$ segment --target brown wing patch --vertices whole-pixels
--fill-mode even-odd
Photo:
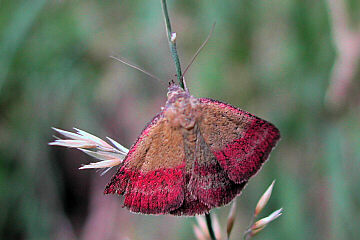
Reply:
[[[209,146],[212,152],[221,166],[227,173],[231,180],[237,183],[245,182],[259,170],[263,163],[267,158],[272,149],[276,144],[280,137],[280,132],[274,125],[247,112],[227,104],[210,99],[200,98],[202,117],[198,124],[201,132],[205,141]]]
[[[185,160],[183,138],[179,129],[175,129],[171,127],[166,119],[162,117],[154,124],[144,131],[140,137],[137,144],[135,144],[136,150],[128,157],[130,158],[127,164],[129,168],[141,170],[143,172],[147,172],[156,170],[160,168],[173,168],[182,164]]]
[[[131,148],[128,154],[120,168],[106,188],[105,193],[116,193],[125,195],[124,205],[132,211],[135,212],[155,214],[164,214],[174,210],[180,207],[184,198],[184,171],[185,165],[184,148],[182,136],[179,130],[171,128],[166,119],[160,113],[143,131],[136,142]]]
[[[232,109],[228,107],[229,105],[211,99],[201,98],[200,100],[201,106],[202,118],[199,124],[200,130],[203,136],[205,141],[210,147],[212,151],[218,151],[223,149],[226,145],[230,143],[235,139],[241,137],[250,126],[250,122],[254,117],[242,111],[240,112],[236,111],[235,113]]]

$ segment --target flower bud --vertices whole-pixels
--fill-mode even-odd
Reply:
[[[271,196],[273,187],[275,182],[275,179],[272,183],[264,193],[259,200],[256,206],[254,216],[256,217],[263,209],[266,205]]]

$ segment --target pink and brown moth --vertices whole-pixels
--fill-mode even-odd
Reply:
[[[168,214],[189,216],[208,212],[213,208],[227,204],[239,194],[252,176],[256,174],[267,159],[280,137],[280,132],[274,125],[243,110],[222,102],[206,98],[196,98],[190,95],[188,91],[171,82],[168,92],[165,106],[144,129],[133,146],[128,150],[113,140],[109,139],[116,147],[116,149],[100,139],[79,129],[77,134],[58,129],[54,129],[73,140],[63,140],[59,139],[50,144],[77,148],[104,161],[86,165],[80,168],[103,168],[119,165],[119,169],[105,189],[104,194],[117,194],[125,196],[124,205],[132,212],[148,214]],[[96,151],[86,150],[96,148]]]
[[[239,194],[252,176],[259,170],[280,137],[279,130],[272,124],[249,113],[225,103],[206,98],[195,98],[176,84],[171,84],[167,96],[167,101],[165,106],[144,129],[121,163],[117,172],[106,187],[105,194],[116,194],[125,195],[124,206],[133,212],[151,214],[193,215],[207,213],[213,208],[227,204]]]

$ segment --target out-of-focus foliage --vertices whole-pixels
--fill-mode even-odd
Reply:
[[[194,239],[192,231],[193,219],[167,216],[153,216],[135,215],[121,208],[122,197],[101,195],[103,188],[113,172],[101,177],[93,171],[77,171],[78,166],[89,161],[88,157],[75,151],[55,148],[46,145],[52,138],[51,126],[67,129],[78,127],[101,137],[110,136],[129,148],[147,121],[157,113],[166,99],[166,90],[160,83],[107,57],[113,54],[117,54],[153,73],[166,81],[174,77],[175,69],[169,54],[162,14],[160,0],[102,1],[21,0],[0,2],[0,239],[138,239]],[[354,84],[355,100],[351,97],[336,111],[326,109],[325,96],[336,55],[332,37],[327,1],[275,0],[172,1],[168,0],[173,27],[177,34],[178,50],[184,67],[208,33],[213,22],[217,23],[213,37],[187,73],[187,80],[191,93],[198,97],[208,97],[224,101],[249,111],[274,123],[281,130],[282,140],[263,169],[249,184],[238,201],[238,217],[231,239],[238,239],[247,226],[256,203],[263,190],[273,179],[277,180],[268,209],[285,208],[284,215],[258,235],[259,239],[354,239],[360,235],[360,176],[359,172],[360,139],[359,85]],[[358,0],[346,1],[354,27],[359,27],[360,5]],[[228,207],[216,210],[225,226]]]

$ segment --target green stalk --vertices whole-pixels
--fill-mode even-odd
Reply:
[[[176,46],[176,33],[173,33],[171,29],[171,25],[167,7],[166,0],[162,0],[162,5],[166,27],[168,38],[169,46],[172,58],[173,58],[175,64],[177,77],[179,84],[183,89],[185,89],[184,80],[183,82],[181,67],[180,62],[177,51]]]
[[[162,0],[162,5],[167,33],[170,51],[175,64],[177,76],[178,81],[180,86],[184,89],[185,89],[184,81],[183,80],[180,62],[177,51],[176,46],[176,33],[173,33],[171,29],[171,24],[169,16],[167,7],[166,0]],[[210,236],[212,240],[216,240],[216,239],[212,225],[210,213],[206,213],[208,214],[205,214],[206,221]]]
[[[210,212],[205,214],[206,222],[209,232],[209,233],[211,240],[216,240],[216,239],[212,225],[211,217]]]

